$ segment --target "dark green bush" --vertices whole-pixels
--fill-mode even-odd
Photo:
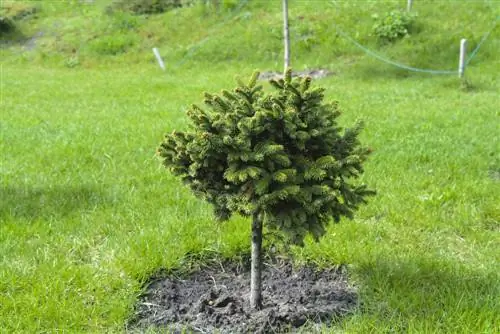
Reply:
[[[10,39],[21,34],[16,23],[18,21],[26,19],[31,17],[37,13],[39,9],[38,6],[23,2],[15,1],[0,1],[0,37],[6,37]]]
[[[0,16],[0,36],[2,36],[8,34],[12,32],[17,29],[16,28],[15,23],[10,19],[6,17]]]
[[[370,151],[359,142],[358,135],[361,130],[361,125],[343,129],[336,123],[340,113],[336,102],[324,102],[324,88],[310,88],[311,78],[292,80],[290,69],[284,79],[269,82],[275,87],[275,93],[266,93],[256,83],[256,73],[248,85],[242,84],[231,92],[224,90],[221,95],[206,94],[205,103],[210,110],[204,110],[194,105],[187,113],[193,123],[192,132],[177,132],[167,135],[158,152],[163,159],[164,165],[181,178],[198,195],[214,205],[216,218],[227,220],[233,212],[246,216],[259,215],[268,229],[274,232],[282,231],[287,241],[301,245],[308,232],[316,239],[325,234],[327,225],[332,221],[338,222],[342,216],[351,217],[360,204],[365,202],[365,197],[374,193],[364,186],[351,182],[363,173],[362,165]]]
[[[111,6],[111,10],[116,10],[128,12],[138,15],[145,14],[156,14],[161,13],[177,8],[179,8],[186,4],[186,0],[115,0]]]

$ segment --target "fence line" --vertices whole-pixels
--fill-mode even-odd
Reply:
[[[381,61],[394,66],[404,69],[416,72],[433,74],[444,75],[457,74],[457,70],[442,70],[424,69],[413,67],[399,63],[389,59],[366,47],[361,44],[345,32],[335,24],[333,25],[339,34],[346,39],[362,50],[367,54]],[[497,16],[494,22],[492,27],[482,38],[476,47],[471,53],[464,64],[468,65],[471,61],[477,54],[479,50],[482,45],[488,38],[491,33],[495,29],[498,22],[500,16]],[[330,2],[330,5],[334,6],[338,8],[336,3]]]
[[[339,26],[333,25],[336,27],[337,31],[340,35],[348,40],[362,50],[367,54],[381,61],[394,66],[404,69],[416,72],[435,74],[442,74],[447,75],[451,74],[455,74],[458,72],[455,70],[440,70],[424,69],[413,67],[396,62],[386,58],[362,45],[354,39],[337,27]]]
[[[470,61],[474,58],[482,45],[493,31],[496,27],[500,18],[500,16],[497,16],[495,20],[491,29],[484,35],[483,36],[481,40],[476,47],[471,53],[466,62],[466,65],[468,65]]]
[[[188,50],[186,56],[184,57],[179,61],[175,64],[174,68],[178,68],[179,67],[186,62],[189,57],[206,42],[210,39],[210,33],[208,36],[197,42],[195,44],[188,48]],[[225,25],[230,21],[238,16],[234,15],[237,14],[247,5],[250,0],[242,0],[236,9],[229,14],[224,20],[216,25],[211,29],[212,31]]]
[[[381,55],[378,53],[361,44],[344,31],[336,24],[332,24],[340,35],[349,41],[367,54],[379,60],[388,64],[399,68],[416,72],[440,75],[446,75],[457,74],[457,70],[439,70],[418,68],[399,63]],[[497,16],[490,30],[486,33],[485,33],[476,47],[467,58],[465,64],[468,65],[478,53],[481,47],[496,27],[500,18],[500,16]],[[206,42],[210,39],[210,33],[208,36],[197,42],[189,48],[186,55],[174,65],[174,68],[178,68],[183,64]],[[226,25],[228,23],[233,19],[237,18],[236,14],[237,14],[248,4],[250,0],[243,0],[234,11],[227,16],[223,21],[216,25],[211,29],[212,31]],[[330,5],[338,8],[336,3],[330,2]]]

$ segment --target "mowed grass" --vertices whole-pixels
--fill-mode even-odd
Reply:
[[[146,54],[125,54],[111,60],[112,65],[99,65],[99,58],[82,58],[82,65],[68,70],[56,62],[34,65],[11,57],[0,69],[0,332],[123,332],[146,279],[161,269],[190,267],[194,255],[201,258],[213,256],[236,257],[250,250],[249,221],[236,217],[226,224],[215,224],[210,207],[195,197],[162,167],[154,152],[165,132],[187,128],[186,106],[201,102],[202,91],[214,92],[233,87],[235,74],[244,79],[256,68],[267,70],[281,68],[278,59],[264,57],[272,42],[252,56],[245,48],[236,60],[227,63],[215,47],[230,30],[221,29],[192,53],[184,65],[162,73]],[[361,56],[350,49],[337,57],[316,46],[311,53],[305,52],[308,46],[299,43],[294,65],[299,68],[326,64],[336,75],[313,82],[326,88],[327,99],[338,99],[344,112],[340,122],[347,127],[357,119],[364,119],[363,143],[375,149],[362,180],[379,192],[356,215],[356,219],[332,226],[319,244],[308,242],[305,248],[292,248],[295,261],[313,261],[324,267],[347,264],[352,281],[359,291],[360,304],[355,313],[324,332],[370,333],[494,333],[500,331],[500,142],[498,60],[493,53],[499,42],[495,31],[466,71],[470,84],[462,85],[457,78],[417,74],[396,69]],[[407,56],[411,41],[384,52]],[[432,53],[415,65],[431,66]],[[430,35],[436,44],[441,40],[437,33]],[[152,29],[162,19],[151,19]],[[296,2],[305,8],[314,2]],[[279,9],[266,15],[279,17]],[[237,50],[235,41],[226,50]],[[168,44],[161,51],[169,55]],[[426,46],[419,44],[420,56]],[[483,30],[473,25],[475,33]]]
[[[249,222],[239,217],[224,225],[214,224],[209,206],[196,199],[161,167],[154,151],[164,132],[187,127],[184,109],[188,103],[199,101],[202,90],[218,91],[223,87],[231,87],[234,68],[211,71],[162,74],[155,67],[102,70],[75,70],[19,68],[2,68],[1,176],[0,285],[0,327],[7,332],[121,330],[133,312],[133,307],[145,278],[161,268],[183,267],[186,254],[214,252],[229,257],[249,249]],[[356,314],[338,325],[348,332],[493,332],[498,329],[499,293],[499,245],[498,114],[493,83],[478,91],[464,92],[448,79],[423,78],[364,81],[338,76],[315,82],[328,88],[327,97],[340,100],[344,113],[342,120],[347,126],[360,117],[367,123],[362,140],[376,150],[367,165],[363,180],[379,192],[358,214],[355,220],[332,226],[322,242],[294,250],[297,260],[311,260],[326,266],[349,263],[352,279],[359,288],[361,305]],[[251,74],[251,68],[242,66],[236,73]]]

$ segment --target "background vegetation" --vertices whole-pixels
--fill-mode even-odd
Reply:
[[[137,15],[124,11],[109,11],[110,1],[4,1],[0,15],[13,21],[17,30],[2,34],[0,56],[0,330],[6,332],[50,332],[62,330],[81,332],[123,332],[145,280],[161,268],[185,268],[193,265],[193,256],[200,260],[213,256],[238,257],[248,252],[250,222],[237,217],[222,225],[214,225],[210,207],[196,199],[161,167],[154,153],[163,133],[187,127],[186,106],[201,101],[202,90],[216,92],[233,85],[232,76],[248,77],[254,69],[279,71],[282,67],[281,6],[271,1],[200,3],[152,15]],[[415,29],[409,37],[381,45],[374,33],[374,18],[405,7],[406,1],[377,2],[345,1],[290,1],[293,68],[327,68],[335,74],[315,83],[327,87],[327,97],[340,100],[345,125],[361,117],[368,125],[361,138],[375,150],[366,166],[365,182],[376,188],[379,195],[359,211],[355,220],[332,226],[319,245],[308,241],[304,249],[293,249],[296,261],[313,261],[322,266],[346,264],[360,295],[360,306],[353,315],[337,323],[331,330],[352,333],[385,332],[434,333],[494,333],[499,329],[500,261],[500,162],[498,96],[499,40],[498,24],[469,65],[465,86],[454,75],[442,76],[411,72],[374,60],[340,34],[340,29],[382,55],[411,66],[443,70],[457,69],[459,38],[467,38],[471,50],[492,27],[500,8],[496,1],[414,1]],[[167,65],[167,72],[160,72],[150,48],[158,47]]]

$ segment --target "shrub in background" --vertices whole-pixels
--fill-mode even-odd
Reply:
[[[14,21],[9,18],[4,16],[0,16],[0,37],[1,37],[10,33],[11,33],[16,30],[16,27]]]
[[[66,66],[68,68],[75,68],[79,66],[80,65],[80,61],[78,57],[79,56],[73,56],[66,58],[64,61],[64,66]]]
[[[220,95],[204,94],[208,112],[195,105],[186,113],[192,122],[191,132],[174,132],[166,136],[158,151],[165,166],[191,188],[193,192],[213,205],[216,218],[226,221],[234,212],[252,218],[252,245],[251,304],[254,309],[261,307],[261,254],[263,225],[273,233],[282,233],[289,243],[303,245],[304,239],[309,233],[316,241],[326,233],[326,226],[332,221],[339,222],[342,217],[350,217],[367,196],[374,194],[363,185],[352,183],[363,171],[362,165],[370,151],[357,140],[361,125],[343,130],[336,121],[340,114],[337,103],[323,103],[324,88],[310,88],[311,78],[292,80],[290,69],[283,79],[269,81],[275,89],[275,93],[263,93],[262,86],[256,85],[257,72],[246,86],[242,83],[232,91],[223,90]]]
[[[376,14],[372,16],[376,21],[373,27],[373,33],[380,41],[385,42],[393,42],[399,39],[409,36],[412,30],[416,16],[417,15],[406,12],[398,10],[394,10],[381,17]]]
[[[29,2],[11,1],[1,1],[0,6],[0,17],[6,17],[14,21],[24,19],[34,15],[39,11],[39,7]]]
[[[105,35],[98,38],[89,42],[89,49],[93,52],[99,55],[117,55],[125,52],[136,43],[136,36],[132,34],[118,33],[114,33],[116,34]]]
[[[162,13],[176,8],[180,8],[188,2],[185,0],[115,0],[110,7],[112,10],[116,10],[128,12],[138,15],[145,14],[155,14]]]
[[[0,37],[8,37],[15,33],[19,33],[18,28],[16,21],[28,18],[38,12],[38,7],[27,3],[11,1],[0,1]]]

